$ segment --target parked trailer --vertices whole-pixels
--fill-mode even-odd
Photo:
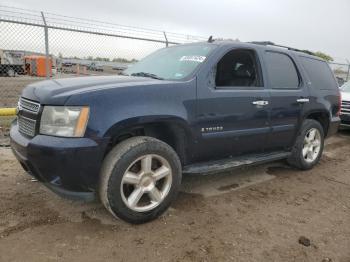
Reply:
[[[6,76],[13,77],[20,74],[24,74],[24,57],[25,53],[24,51],[6,50],[1,50],[0,48],[0,75],[4,75]]]

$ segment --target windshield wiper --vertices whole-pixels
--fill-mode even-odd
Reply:
[[[154,74],[145,72],[138,72],[136,73],[132,73],[131,76],[134,76],[147,77],[160,80],[162,80],[165,78],[162,78]]]

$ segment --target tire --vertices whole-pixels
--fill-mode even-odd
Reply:
[[[310,119],[306,119],[303,123],[299,132],[292,150],[291,155],[286,161],[292,166],[302,170],[308,170],[312,168],[319,162],[322,155],[323,150],[324,146],[324,132],[323,128],[320,123],[314,120]],[[313,130],[315,131],[315,140],[313,141],[319,140],[319,146],[317,147],[317,142],[311,143]],[[316,139],[316,136],[318,136],[318,139]]]
[[[177,195],[181,183],[182,175],[182,168],[179,158],[174,150],[167,144],[159,140],[148,137],[134,137],[126,140],[115,146],[108,154],[103,162],[100,177],[99,191],[100,199],[103,204],[112,215],[132,224],[141,224],[153,220],[165,212]]]

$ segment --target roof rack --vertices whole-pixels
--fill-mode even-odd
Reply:
[[[302,50],[286,46],[280,45],[278,45],[270,41],[251,41],[253,42],[248,42],[250,43],[259,45],[272,46],[283,48],[293,51],[301,52],[311,55],[315,55],[314,53],[308,50]]]

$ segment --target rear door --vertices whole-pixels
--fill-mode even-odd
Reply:
[[[266,151],[285,150],[292,146],[299,125],[302,117],[305,104],[309,102],[309,96],[307,87],[303,80],[295,59],[293,57],[289,52],[270,50],[265,50],[263,57],[264,68],[267,78],[268,88],[270,95],[270,122],[271,130],[266,147]]]

